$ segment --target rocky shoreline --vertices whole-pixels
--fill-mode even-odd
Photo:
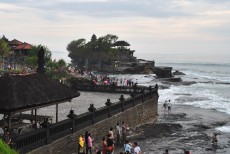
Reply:
[[[160,154],[164,153],[165,149],[168,148],[171,154],[182,154],[184,149],[188,149],[194,154],[215,154],[213,153],[230,154],[230,143],[229,141],[230,137],[229,133],[218,132],[215,128],[223,126],[230,122],[229,115],[219,112],[215,110],[208,110],[186,105],[172,105],[172,114],[164,114],[163,109],[161,105],[159,105],[159,117],[157,122],[144,125],[137,128],[129,132],[130,133],[129,140],[132,142],[137,141],[142,149],[144,154]],[[217,147],[213,147],[211,141],[211,137],[213,132],[217,132],[219,141]],[[117,154],[121,148],[118,148],[116,152]]]

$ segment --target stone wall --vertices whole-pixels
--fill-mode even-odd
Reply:
[[[157,119],[158,115],[158,96],[156,93],[153,97],[153,98],[125,111],[115,115],[107,119],[88,127],[81,130],[75,133],[55,141],[50,144],[41,147],[30,152],[30,154],[69,154],[76,153],[77,151],[77,142],[79,134],[83,134],[84,135],[86,130],[90,131],[92,133],[92,137],[94,138],[95,143],[100,143],[102,137],[107,135],[110,127],[116,128],[115,127],[117,122],[122,123],[122,121],[124,121],[128,124],[130,128],[136,128],[136,127],[150,122],[154,122]]]

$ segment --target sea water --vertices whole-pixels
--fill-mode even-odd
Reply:
[[[189,86],[173,86],[169,89],[159,91],[160,95],[160,102],[166,99],[170,99],[174,100],[173,103],[178,104],[185,104],[192,105],[198,107],[210,109],[214,109],[218,111],[224,112],[230,115],[230,97],[229,93],[230,89],[230,64],[219,64],[197,63],[168,63],[167,65],[172,66],[175,70],[179,70],[186,74],[185,76],[179,76],[185,81],[195,81],[196,83]]]
[[[219,63],[219,64],[191,62],[189,63],[178,63],[174,62],[172,63],[160,63],[159,65],[165,66],[169,66],[173,67],[173,71],[178,70],[186,74],[187,75],[181,76],[177,76],[182,78],[183,81],[195,81],[195,83],[188,86],[182,85],[171,85],[169,89],[159,89],[159,104],[163,104],[166,100],[170,100],[173,108],[173,104],[190,105],[206,109],[210,109],[215,110],[226,113],[230,116],[230,93],[229,95],[230,89],[230,64],[226,63]],[[138,81],[140,81],[140,85],[150,86],[149,85],[154,86],[155,82],[153,78],[145,75],[129,75],[128,77]],[[217,128],[217,130],[225,132],[230,132],[230,126],[226,126]]]

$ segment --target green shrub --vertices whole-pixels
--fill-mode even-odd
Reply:
[[[0,139],[0,154],[19,154],[14,150],[13,150],[4,142]]]

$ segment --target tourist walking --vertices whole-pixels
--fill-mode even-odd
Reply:
[[[168,106],[168,114],[171,114],[171,103],[169,99]]]
[[[106,143],[105,137],[103,137],[101,142],[101,146],[102,154],[108,154],[106,153],[107,151],[106,149],[107,145],[107,141]]]
[[[127,124],[124,122],[122,122],[122,143],[125,143],[126,139],[127,128]]]
[[[125,154],[131,154],[131,151],[132,147],[129,141],[127,140],[126,139],[124,146],[124,150]]]
[[[164,114],[165,114],[168,108],[168,105],[166,100],[163,105],[164,109]]]
[[[92,154],[92,150],[93,142],[93,138],[91,138],[91,133],[89,133],[88,136],[88,149],[87,154],[89,150],[89,153]]]
[[[85,141],[82,134],[80,134],[78,141],[78,154],[85,154]]]
[[[133,144],[134,154],[141,154],[141,150],[137,143],[138,142],[134,142]]]
[[[167,149],[166,148],[165,153],[162,154],[169,154],[169,150]]]
[[[117,123],[116,130],[117,144],[117,146],[120,142],[121,136],[121,128],[119,123]]]
[[[111,138],[114,139],[114,135],[113,128],[112,126],[109,131],[109,134],[111,134]]]
[[[212,140],[213,145],[217,145],[218,140],[217,139],[217,133],[213,133]]]
[[[114,154],[115,147],[114,144],[113,137],[112,139],[111,134],[108,134],[107,143],[107,154]]]

